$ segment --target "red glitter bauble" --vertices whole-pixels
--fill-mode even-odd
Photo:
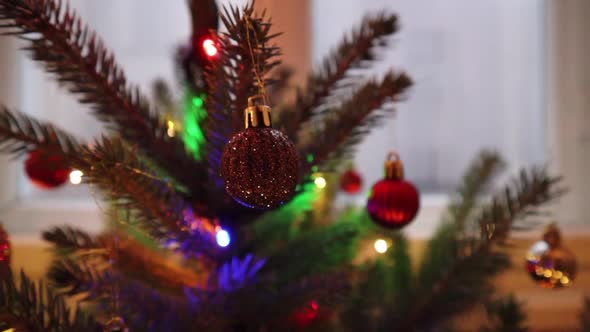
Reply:
[[[58,155],[53,155],[39,150],[35,150],[30,152],[26,161],[25,162],[25,170],[32,183],[38,187],[44,189],[52,189],[64,184],[68,180],[71,169],[65,159]]]
[[[259,209],[271,209],[283,204],[291,198],[298,183],[299,165],[299,160],[297,152],[292,142],[281,132],[272,128],[248,128],[233,137],[225,147],[222,159],[221,175],[224,179],[226,191],[238,202],[247,207]]]
[[[343,191],[350,194],[355,194],[360,192],[362,188],[362,178],[358,172],[352,169],[345,171],[341,176],[340,181],[340,186]]]
[[[396,153],[390,153],[385,165],[386,173],[386,178],[376,183],[371,190],[367,205],[367,209],[370,216],[376,223],[387,228],[398,229],[403,227],[411,222],[417,214],[420,205],[419,194],[415,186],[411,183],[403,179],[403,166],[399,157]],[[395,156],[397,160],[391,160]]]

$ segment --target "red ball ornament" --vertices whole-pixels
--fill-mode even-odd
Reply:
[[[376,183],[371,190],[367,205],[367,209],[370,216],[376,223],[386,228],[399,229],[410,223],[416,215],[419,209],[419,194],[415,186],[411,183],[404,180],[403,173],[403,165],[397,153],[391,151],[385,164],[385,170],[386,178]]]
[[[11,245],[10,240],[8,234],[5,230],[1,224],[0,227],[0,264],[10,265],[11,257]]]
[[[288,137],[278,130],[271,128],[270,107],[264,104],[256,104],[255,100],[265,97],[258,96],[249,98],[248,107],[245,111],[245,130],[233,136],[224,149],[221,166],[221,175],[224,179],[226,191],[239,203],[247,207],[265,210],[274,208],[283,204],[291,198],[298,183],[299,167],[299,159],[295,147]]]
[[[319,312],[319,306],[316,300],[309,302],[305,307],[301,308],[296,311],[290,316],[289,320],[297,326],[297,327],[302,328],[308,327],[310,325],[318,318]]]
[[[26,161],[25,162],[25,170],[32,183],[42,189],[51,189],[63,185],[68,180],[71,169],[65,159],[58,155],[53,155],[40,150],[35,150],[30,152]]]
[[[359,173],[355,170],[351,168],[342,174],[340,180],[340,186],[343,191],[350,194],[355,194],[360,192],[362,188],[362,178]]]

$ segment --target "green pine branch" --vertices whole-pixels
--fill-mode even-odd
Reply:
[[[559,185],[560,178],[551,177],[542,167],[521,171],[520,176],[492,197],[490,204],[481,209],[473,219],[474,224],[479,228],[476,236],[466,237],[457,223],[444,223],[431,241],[430,248],[435,248],[442,253],[434,255],[431,249],[427,254],[433,255],[422,267],[419,274],[419,285],[414,296],[415,301],[405,318],[397,326],[403,330],[410,331],[435,325],[439,322],[470,307],[474,303],[486,299],[492,292],[491,277],[506,269],[510,263],[505,253],[495,250],[496,246],[504,243],[517,221],[539,214],[542,206],[560,196],[564,191]]]
[[[283,280],[286,282],[300,279],[306,275],[328,271],[343,264],[350,262],[355,255],[359,238],[362,231],[360,225],[353,223],[338,223],[336,224],[313,230],[304,233],[285,244],[282,248],[278,249],[271,253],[268,259],[264,269],[274,272],[278,280]]]
[[[71,135],[60,129],[50,124],[39,121],[25,114],[11,111],[4,106],[0,106],[0,152],[13,154],[17,156],[36,149],[41,149],[62,155],[67,158],[75,158],[80,150],[80,142]]]
[[[393,113],[394,109],[389,104],[400,100],[412,83],[411,79],[406,74],[389,71],[381,81],[372,80],[363,85],[347,100],[343,102],[341,106],[328,111],[324,117],[314,125],[314,129],[310,133],[307,142],[300,142],[297,146],[301,156],[313,155],[313,162],[305,164],[304,173],[309,174],[313,165],[320,165],[322,169],[330,170],[342,164],[342,159],[347,158],[354,146],[360,142],[372,128],[379,125],[384,116]]]
[[[37,332],[56,332],[103,331],[101,326],[78,309],[73,311],[66,305],[64,296],[50,290],[41,283],[36,284],[27,276],[22,271],[19,285],[11,278],[0,280],[0,312],[3,321],[7,322],[7,328],[14,328],[18,331]]]
[[[527,317],[524,311],[522,303],[517,300],[513,294],[512,294],[505,297],[489,301],[486,305],[487,316],[491,326],[485,326],[480,329],[481,332],[525,332],[529,331],[525,324]]]
[[[351,71],[368,68],[368,64],[376,60],[375,48],[387,46],[387,38],[398,31],[399,27],[397,15],[391,14],[364,17],[360,26],[342,39],[336,48],[325,57],[320,68],[309,75],[303,89],[298,89],[295,102],[281,111],[278,127],[283,129],[296,143],[299,139],[298,134],[303,125],[314,116],[320,114],[322,107],[330,97],[341,97],[343,91],[348,89],[356,84],[357,74],[352,74]]]
[[[148,167],[144,161],[121,140],[104,138],[93,147],[81,146],[74,137],[48,123],[42,123],[24,114],[15,112],[2,108],[0,112],[0,151],[18,155],[37,148],[57,153],[67,159],[71,167],[81,170],[84,174],[84,181],[98,187],[119,208],[132,211],[133,220],[157,239],[173,238],[178,241],[192,241],[184,244],[187,251],[200,247],[206,251],[202,252],[213,257],[217,252],[214,238],[206,224],[194,224],[189,232],[190,221],[184,216],[192,207],[170,181],[162,180]]]
[[[77,250],[87,250],[103,248],[104,247],[99,241],[89,234],[81,230],[67,226],[62,227],[56,227],[42,232],[42,238],[46,241],[52,243],[58,250],[60,252],[66,255]]]
[[[128,220],[138,225],[156,239],[163,240],[168,239],[176,241],[182,244],[182,249],[188,252],[194,251],[210,257],[215,257],[219,254],[212,229],[206,221],[198,222],[191,220],[190,212],[193,208],[177,190],[171,182],[159,178],[122,140],[114,138],[110,139],[104,138],[92,148],[86,148],[82,149],[82,155],[88,166],[85,170],[85,180],[95,185],[108,197],[112,200],[112,204],[120,211],[130,211],[131,216]]]
[[[206,180],[205,165],[194,160],[186,153],[184,144],[180,138],[171,138],[166,135],[166,125],[158,117],[138,88],[129,84],[121,68],[115,61],[113,53],[107,50],[103,42],[85,25],[77,14],[59,1],[52,0],[27,1],[23,0],[0,0],[0,28],[4,28],[5,34],[15,35],[26,41],[25,49],[29,51],[33,59],[43,64],[46,71],[55,75],[56,79],[72,93],[78,95],[79,102],[92,105],[97,118],[119,132],[123,138],[134,144],[181,182],[193,190],[195,195],[202,194]]]

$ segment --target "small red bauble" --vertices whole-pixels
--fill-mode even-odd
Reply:
[[[0,224],[0,264],[3,264],[10,265],[11,257],[11,245],[10,240],[8,234],[2,226]]]
[[[302,328],[308,327],[310,325],[318,318],[319,310],[319,306],[317,301],[311,301],[304,307],[294,312],[290,317],[290,321],[294,323],[297,327]]]
[[[360,192],[362,188],[362,178],[357,171],[353,169],[349,169],[342,174],[340,180],[340,186],[343,191],[350,194],[355,194]]]
[[[259,209],[271,209],[282,205],[292,197],[298,184],[299,166],[299,158],[294,145],[283,133],[271,127],[270,114],[270,106],[254,104],[254,97],[249,99],[249,105],[245,112],[245,130],[233,136],[224,149],[221,166],[221,175],[224,179],[226,191],[239,203],[247,207]]]
[[[403,227],[411,222],[417,214],[420,205],[419,194],[415,186],[411,183],[403,179],[403,166],[397,153],[393,152],[389,154],[388,159],[385,164],[386,178],[376,183],[371,190],[367,205],[367,209],[370,217],[381,226],[394,229],[398,229]],[[393,156],[397,159],[392,160]]]
[[[71,169],[65,159],[58,155],[53,155],[40,150],[35,150],[30,152],[26,161],[25,162],[25,170],[32,183],[38,187],[44,189],[51,189],[63,185],[68,180]]]

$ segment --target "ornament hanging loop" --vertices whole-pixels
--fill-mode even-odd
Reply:
[[[550,224],[549,224],[545,230],[543,236],[543,240],[548,244],[550,248],[555,248],[560,246],[561,244],[561,233],[556,223],[554,222]]]
[[[399,155],[396,151],[390,151],[387,156],[385,164],[385,178],[395,180],[400,180],[404,178],[404,171],[403,164]]]
[[[266,95],[260,94],[248,98],[248,107],[244,111],[245,128],[253,127],[254,128],[258,127],[267,128],[272,126],[270,114],[271,110],[266,101]]]

